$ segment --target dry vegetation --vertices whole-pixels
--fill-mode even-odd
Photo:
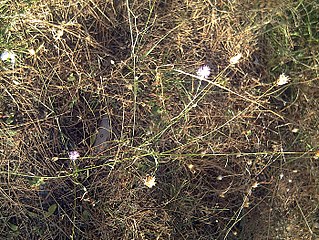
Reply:
[[[0,1],[0,51],[10,50],[16,54],[14,67],[9,60],[0,62],[0,198],[0,239],[315,239],[319,236],[318,185],[318,128],[318,66],[319,26],[317,17],[319,3],[309,0],[256,3],[251,1],[169,0],[80,0],[14,1]],[[106,114],[111,121],[112,135],[104,151],[95,151],[92,146],[101,116]],[[196,76],[197,69],[207,64],[212,72],[206,82]],[[278,86],[275,82],[282,73],[290,77],[289,83]],[[143,182],[147,176],[154,176],[157,184],[149,189]],[[79,151],[80,157],[74,161],[69,160],[69,151]],[[230,59],[238,54],[243,54],[238,63],[230,65]]]

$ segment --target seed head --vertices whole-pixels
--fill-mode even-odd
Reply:
[[[146,176],[146,178],[144,180],[144,185],[148,187],[149,188],[153,188],[151,187],[155,186],[156,182],[155,181],[155,176]]]
[[[229,61],[231,65],[233,65],[237,64],[242,57],[242,55],[240,52],[239,54],[235,55],[237,56],[231,57]]]

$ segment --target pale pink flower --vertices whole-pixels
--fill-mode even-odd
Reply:
[[[2,61],[6,61],[10,59],[10,60],[13,66],[15,64],[15,60],[16,54],[14,52],[5,50],[0,56],[0,57]]]
[[[207,79],[209,76],[211,72],[211,70],[209,66],[205,65],[201,66],[197,71],[197,75],[198,77]]]
[[[79,158],[80,156],[79,152],[75,151],[70,151],[69,154],[69,159],[73,161],[77,160],[78,156]]]

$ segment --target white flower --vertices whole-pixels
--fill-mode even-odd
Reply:
[[[282,73],[277,80],[276,83],[277,86],[281,86],[287,84],[290,80],[290,78],[283,73]]]
[[[148,187],[149,188],[153,188],[151,187],[155,186],[156,182],[155,181],[155,176],[146,176],[146,178],[144,180],[144,185]]]
[[[297,128],[293,128],[291,131],[294,133],[298,133],[299,131],[299,129]]]
[[[4,61],[6,61],[9,57],[10,59],[10,53],[8,51],[4,51],[1,55],[1,60]]]
[[[218,181],[221,181],[223,178],[222,174],[221,176],[220,174],[217,178]]]
[[[36,53],[34,49],[29,49],[28,51],[31,56],[34,56]]]
[[[242,54],[240,53],[235,56],[231,58],[230,59],[229,61],[231,65],[233,65],[237,64],[242,57]]]
[[[77,160],[78,156],[79,158],[80,156],[79,152],[75,151],[71,151],[70,150],[69,155],[70,160],[74,161]]]
[[[211,68],[210,70],[209,66],[205,65],[203,66],[201,66],[197,71],[197,76],[201,78],[206,78],[204,79],[208,78],[211,72]]]
[[[62,37],[64,33],[65,32],[61,29],[55,30],[57,29],[53,29],[52,32],[53,36],[55,40],[60,40]]]
[[[188,164],[187,166],[190,171],[194,174],[196,173],[196,170],[194,165],[192,164]]]
[[[13,66],[15,63],[15,56],[16,56],[14,52],[10,51],[6,51],[6,49],[1,55],[0,57],[2,61],[7,61],[9,58]]]

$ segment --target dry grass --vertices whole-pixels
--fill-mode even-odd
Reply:
[[[0,3],[0,50],[12,50],[16,55],[16,63],[14,67],[7,61],[0,62],[0,130],[1,158],[0,185],[1,211],[0,215],[1,237],[7,239],[311,239],[318,235],[318,180],[317,160],[314,156],[318,146],[318,97],[318,60],[316,48],[319,40],[318,27],[314,17],[319,5],[311,0],[278,4],[276,0],[263,4],[246,1],[157,1],[153,0],[75,1],[52,0],[43,2],[33,1],[16,2],[8,1]],[[95,152],[92,146],[100,118],[106,114],[111,122],[112,136],[103,152]],[[211,75],[206,81],[197,77],[196,70],[203,65],[211,67]],[[276,80],[282,72],[290,76],[290,82],[282,86],[276,86]],[[156,186],[147,189],[143,181],[148,176],[156,176]],[[77,150],[81,157],[75,161],[69,160],[68,153]],[[230,59],[240,53],[242,57],[237,64],[230,64]]]

